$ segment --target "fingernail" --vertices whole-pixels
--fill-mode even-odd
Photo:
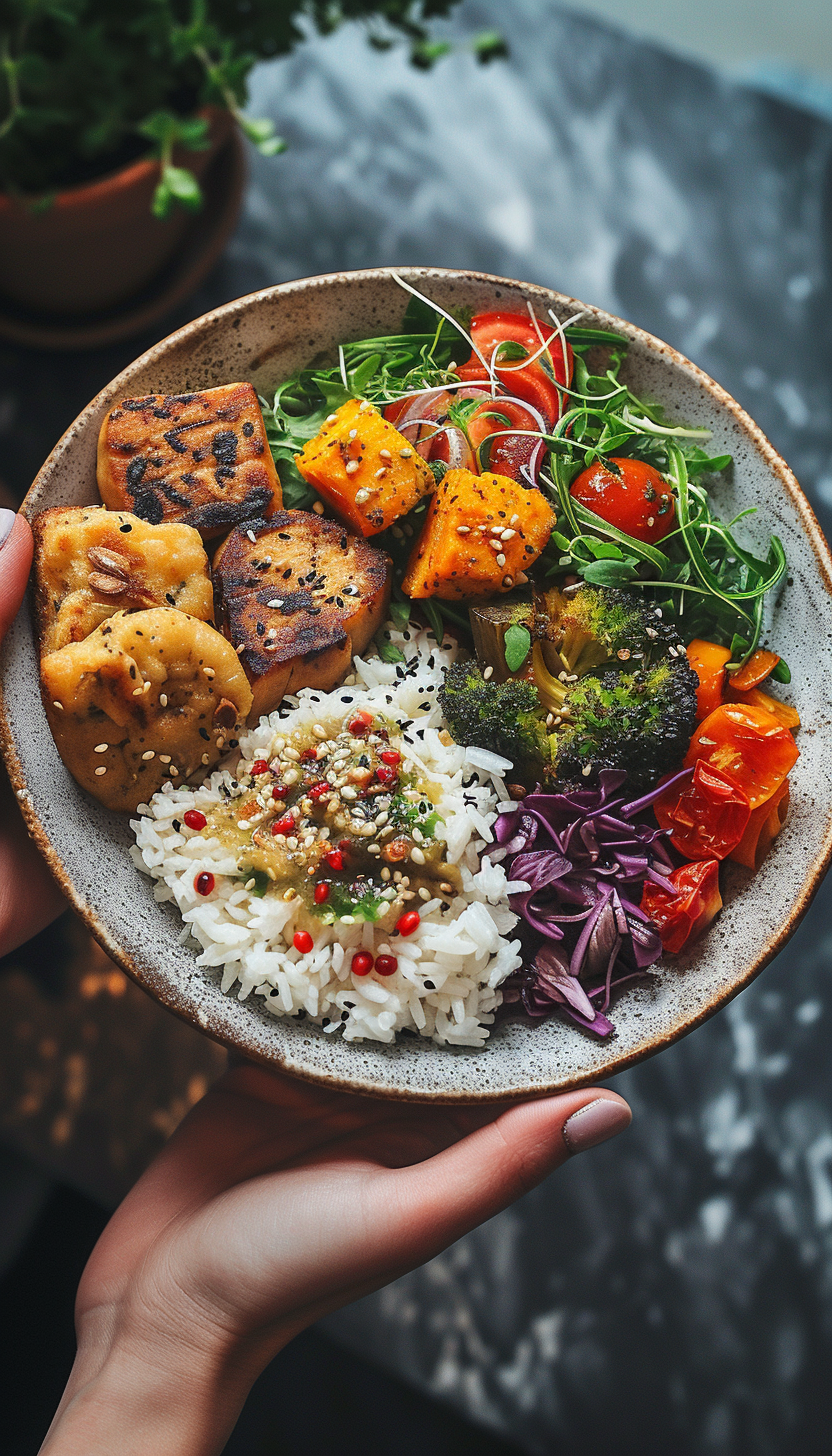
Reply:
[[[0,507],[0,550],[11,534],[16,518],[16,513],[10,509]]]
[[[618,1100],[599,1098],[587,1104],[569,1117],[563,1126],[563,1137],[569,1152],[573,1154],[590,1149],[608,1140],[629,1126],[633,1117],[628,1106]]]

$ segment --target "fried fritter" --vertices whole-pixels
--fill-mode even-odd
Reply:
[[[80,785],[111,810],[132,811],[168,781],[178,785],[195,773],[205,774],[231,745],[252,704],[251,691],[234,649],[212,626],[173,608],[158,608],[127,614],[117,613],[84,640],[70,644],[44,657],[41,663],[42,693],[49,723],[63,761]]]
[[[204,538],[216,537],[247,517],[266,517],[282,504],[281,490],[256,394],[250,383],[236,383],[187,394],[124,399],[106,415],[99,434],[97,477],[102,500],[112,510],[129,510],[150,524],[178,521],[196,528]]]
[[[198,532],[177,522],[154,527],[130,513],[108,511],[100,507],[49,508],[34,519],[37,627],[42,656],[86,637],[116,612],[169,605],[206,621],[213,619],[213,595],[206,553]]]
[[[311,686],[329,692],[349,670],[353,655],[361,653],[385,619],[390,597],[391,559],[337,523],[303,511],[283,511],[266,521],[254,521],[233,531],[213,561],[217,621],[236,648],[244,647],[240,657],[253,690],[255,717],[273,710],[287,693]]]

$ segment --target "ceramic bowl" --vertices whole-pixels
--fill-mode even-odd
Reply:
[[[747,505],[761,506],[760,531],[778,533],[789,557],[790,585],[777,609],[773,639],[785,647],[794,678],[793,696],[804,722],[788,822],[757,876],[729,863],[723,870],[725,908],[707,934],[686,955],[666,960],[651,979],[624,991],[614,1004],[615,1035],[602,1043],[555,1019],[533,1027],[513,1022],[497,1029],[481,1051],[455,1051],[409,1038],[393,1046],[342,1042],[309,1024],[273,1018],[253,997],[244,1003],[220,991],[217,974],[202,970],[178,939],[181,926],[172,908],[155,904],[149,882],[130,863],[128,819],[106,812],[74,783],[58,757],[40,702],[35,641],[28,612],[21,613],[6,643],[2,659],[4,752],[27,825],[73,905],[110,956],[160,1003],[229,1047],[313,1081],[394,1098],[456,1102],[533,1096],[605,1078],[660,1050],[708,1018],[754,978],[791,936],[817,889],[832,853],[832,730],[826,685],[832,678],[832,560],[818,524],[789,469],[746,413],[716,384],[666,344],[602,311],[590,307],[585,322],[621,331],[631,342],[624,375],[633,388],[664,403],[674,418],[712,429],[714,452],[734,455],[733,481],[719,487],[718,507],[728,518]],[[29,517],[48,506],[96,503],[96,440],[101,419],[117,398],[153,392],[181,392],[247,378],[266,397],[282,379],[343,340],[396,331],[409,299],[386,270],[367,270],[282,284],[225,305],[172,334],[133,363],[80,414],[45,463],[24,503]],[[405,278],[446,308],[524,308],[528,299],[542,318],[550,306],[564,319],[576,308],[576,301],[543,288],[476,273],[420,268],[403,270]]]

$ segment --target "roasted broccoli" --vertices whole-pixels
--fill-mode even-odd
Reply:
[[[512,759],[518,775],[530,779],[594,782],[601,768],[626,769],[633,788],[647,787],[682,763],[695,725],[697,683],[676,630],[633,594],[583,585],[572,594],[550,592],[536,598],[530,676],[486,681],[478,664],[460,662],[449,669],[439,699],[453,737],[460,743],[485,747]]]
[[[439,695],[439,702],[452,736],[458,743],[486,748],[511,760],[518,772],[533,778],[549,773],[553,756],[546,725],[546,714],[534,685],[526,680],[511,679],[501,683],[485,679],[478,665],[473,661],[458,662],[448,667]]]

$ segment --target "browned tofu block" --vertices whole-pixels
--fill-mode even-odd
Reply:
[[[362,652],[386,618],[391,586],[391,559],[336,523],[302,511],[281,511],[270,519],[235,529],[217,553],[213,563],[218,622],[239,652],[253,692],[253,716],[258,717],[275,709],[286,694],[307,686],[329,692],[350,669],[352,656]]]
[[[223,755],[251,708],[251,691],[234,649],[212,626],[172,608],[159,608],[113,616],[84,640],[67,645],[41,659],[41,685],[46,712],[61,758],[78,783],[109,809],[132,811],[168,781],[178,786],[195,773],[207,773]]]
[[[256,393],[249,383],[238,383],[181,395],[154,395],[121,401],[105,418],[99,435],[97,477],[102,500],[112,510],[128,510],[151,524],[176,521],[195,527],[205,539],[226,533],[234,524],[251,517],[266,517],[282,504],[281,490]]]
[[[86,637],[116,612],[170,605],[208,622],[213,619],[213,593],[206,553],[197,530],[177,523],[153,526],[126,512],[112,512],[100,507],[53,508],[38,514],[33,523],[35,542],[36,613],[41,656]]]

